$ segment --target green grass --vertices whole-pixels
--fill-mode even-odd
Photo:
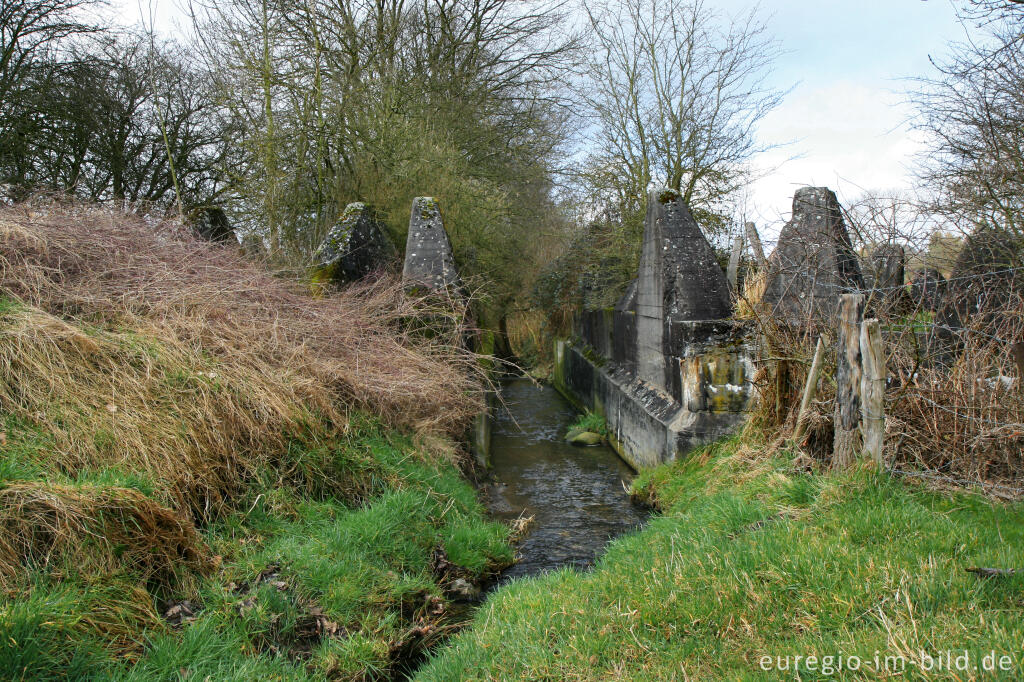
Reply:
[[[635,491],[664,510],[645,529],[614,541],[591,573],[562,570],[537,579],[521,580],[493,594],[476,615],[472,626],[435,654],[416,679],[675,680],[879,679],[866,663],[859,671],[837,670],[839,655],[873,662],[876,650],[884,669],[886,656],[903,657],[907,679],[1021,679],[1024,660],[1024,575],[984,580],[964,571],[971,566],[1024,567],[1024,506],[995,504],[974,495],[934,493],[865,469],[834,476],[797,472],[785,457],[756,461],[737,455],[738,441],[728,441],[676,464],[650,471],[636,480]],[[1014,658],[1013,671],[960,673],[922,672],[920,650],[932,655],[948,650],[968,651],[972,667],[991,651]],[[762,670],[762,656],[819,656],[796,671]]]
[[[69,564],[34,567],[23,582],[23,589],[0,600],[0,679],[252,680],[369,679],[388,676],[399,646],[415,638],[410,633],[418,626],[442,627],[459,619],[444,592],[443,577],[432,573],[431,556],[441,548],[463,577],[473,579],[511,561],[507,527],[488,521],[473,489],[451,464],[427,460],[410,440],[367,419],[356,419],[348,435],[316,448],[302,448],[297,441],[287,454],[292,466],[268,472],[265,480],[255,481],[228,514],[202,531],[219,564],[214,572],[170,593],[140,585],[130,564],[108,575],[88,574]],[[18,480],[45,476],[35,463],[49,444],[39,431],[8,418],[4,427],[7,437],[0,488]],[[357,500],[335,498],[328,488],[289,485],[281,470],[316,469],[352,479],[343,489],[361,491]],[[81,474],[72,483],[135,489],[151,497],[155,484],[139,476],[112,468]],[[175,629],[160,617],[167,607],[185,598],[193,605],[194,619]],[[315,613],[338,629],[334,636],[309,635],[316,627]],[[67,482],[51,471],[46,479]],[[317,480],[305,474],[298,481]]]
[[[608,431],[605,419],[600,415],[589,411],[580,415],[577,419],[569,428],[567,433],[590,432],[597,433],[606,438]]]

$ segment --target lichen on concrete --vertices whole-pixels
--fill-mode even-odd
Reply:
[[[433,197],[417,197],[413,201],[407,239],[403,278],[406,285],[412,287],[420,287],[434,291],[447,291],[461,296],[462,283],[457,270],[450,241],[444,226],[443,219],[438,202]]]
[[[395,248],[388,238],[374,211],[364,203],[356,202],[348,205],[338,220],[329,232],[315,254],[313,280],[321,282],[329,281],[342,282],[355,281],[389,268],[396,257]]]

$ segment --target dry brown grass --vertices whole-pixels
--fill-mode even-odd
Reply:
[[[49,444],[37,465],[45,479],[10,483],[0,490],[0,587],[30,566],[54,567],[64,560],[87,564],[100,573],[127,565],[162,582],[204,569],[208,554],[193,525],[217,516],[257,476],[271,473],[285,483],[346,497],[348,482],[315,465],[299,471],[285,456],[294,438],[313,446],[347,431],[351,409],[360,409],[431,444],[461,433],[482,403],[482,379],[476,358],[453,340],[462,335],[465,309],[448,307],[445,334],[423,334],[423,320],[436,320],[440,309],[406,295],[395,280],[383,280],[314,298],[307,284],[277,276],[246,260],[238,248],[203,243],[174,222],[146,220],[92,206],[57,203],[0,209],[0,413],[43,435]],[[115,485],[94,487],[73,481],[110,470],[128,473],[153,483],[153,496]],[[426,456],[451,456],[449,446],[427,448]]]
[[[9,484],[0,491],[0,587],[11,590],[23,579],[26,566],[46,570],[58,578],[69,568],[78,573],[107,575],[129,570],[144,583],[154,580],[162,584],[181,584],[195,574],[203,574],[212,564],[205,545],[191,522],[135,490],[104,486],[75,486],[30,482]]]
[[[383,282],[314,301],[304,284],[274,277],[263,268],[244,259],[239,249],[203,243],[172,221],[148,224],[141,219],[92,207],[57,205],[34,211],[23,207],[0,210],[0,219],[9,235],[0,246],[0,290],[59,317],[138,328],[207,353],[223,364],[235,363],[270,373],[288,372],[305,380],[294,385],[312,407],[330,412],[339,404],[366,406],[390,423],[423,431],[458,432],[478,406],[479,387],[466,371],[475,363],[442,339],[431,341],[399,333],[399,318],[418,313],[413,302],[402,301],[393,282]]]
[[[905,297],[868,300],[868,315],[881,319],[887,366],[885,464],[892,469],[927,472],[953,485],[979,483],[1003,497],[1021,486],[1024,476],[1024,388],[1013,345],[1024,338],[1024,299],[1008,291],[997,310],[965,317],[961,327],[953,331],[938,324]],[[763,357],[756,379],[761,398],[753,422],[765,431],[776,449],[789,443],[818,332],[823,335],[827,351],[815,402],[808,416],[806,434],[799,444],[803,452],[824,463],[831,460],[833,432],[835,349],[835,329],[823,321],[815,330],[786,328],[762,317],[757,321],[763,341]]]

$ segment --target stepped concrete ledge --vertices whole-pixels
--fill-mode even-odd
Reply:
[[[672,394],[638,377],[625,368],[608,362],[591,349],[560,340],[556,345],[553,384],[577,409],[592,411],[604,417],[608,426],[610,443],[619,455],[636,470],[647,469],[674,460],[697,447],[714,441],[732,432],[744,422],[755,398],[753,385],[750,381],[752,367],[747,354],[736,348],[724,351],[720,357],[707,353],[695,353],[678,364],[680,401]]]

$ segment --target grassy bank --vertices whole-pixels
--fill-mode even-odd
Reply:
[[[470,377],[474,360],[440,338],[424,338],[403,332],[416,309],[395,287],[351,289],[314,300],[302,286],[273,276],[243,259],[237,249],[200,243],[173,224],[155,224],[91,207],[50,206],[0,209],[0,625],[0,679],[211,679],[387,679],[463,620],[457,600],[470,584],[512,559],[505,527],[487,521],[473,489],[462,475],[455,440],[479,406],[479,388]]]
[[[20,512],[33,511],[32,544],[38,550],[44,541],[48,552],[8,578],[6,597],[0,607],[0,678],[5,679],[351,679],[385,678],[461,620],[452,602],[451,588],[459,578],[472,582],[511,558],[504,527],[486,521],[472,488],[451,464],[428,461],[409,439],[367,420],[351,428],[347,437],[321,443],[317,451],[295,446],[288,454],[290,467],[330,467],[351,490],[349,497],[314,492],[287,483],[278,469],[256,479],[233,501],[232,511],[170,548],[150,534],[156,521],[144,512],[177,517],[161,504],[154,483],[115,468],[71,478],[22,472],[3,480],[0,498],[9,528],[12,496],[19,495]],[[44,439],[29,429],[8,428],[7,453],[31,450]],[[59,517],[66,512],[81,515],[82,529]],[[39,539],[42,530],[67,533],[67,538]]]
[[[419,680],[486,679],[572,680],[871,679],[887,678],[885,656],[910,679],[1019,679],[1024,672],[1024,575],[984,579],[966,571],[969,567],[1024,567],[1024,506],[995,504],[974,495],[931,492],[865,469],[833,477],[795,470],[789,459],[760,457],[750,448],[729,440],[683,461],[640,476],[634,489],[664,511],[643,530],[614,542],[592,573],[563,570],[539,579],[520,581],[494,594],[476,616],[471,628],[461,633],[420,672]],[[929,670],[921,652],[936,658],[947,650],[968,651],[971,672]],[[1013,658],[1012,670],[976,671],[990,651]],[[851,655],[863,659],[860,671],[849,670]],[[816,660],[801,659],[797,674],[793,657],[814,655]]]

